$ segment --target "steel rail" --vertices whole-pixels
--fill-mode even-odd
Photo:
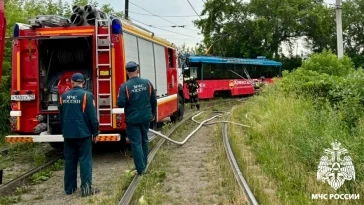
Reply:
[[[136,174],[133,179],[132,181],[129,185],[122,198],[119,202],[119,205],[128,205],[130,202],[133,196],[138,184],[139,180],[139,176],[140,175]],[[147,171],[152,161],[156,155],[156,154],[166,140],[166,138],[162,138],[164,139],[159,140],[157,144],[153,149],[148,155],[148,163],[146,167],[146,171]],[[186,116],[167,132],[166,137],[168,138],[183,124],[188,120],[192,118],[195,115],[199,113],[197,112],[193,112]],[[215,102],[213,103],[219,104],[233,100],[231,99],[227,99],[229,100],[224,100]],[[148,131],[152,132],[157,135],[161,136],[162,135],[158,132],[153,130]],[[214,106],[215,106],[215,104],[207,107],[201,110],[202,111],[206,110]],[[239,102],[239,100],[236,101]]]
[[[140,175],[136,174],[133,179],[129,186],[125,192],[122,198],[119,203],[119,205],[124,205],[129,204],[136,189],[139,180],[139,176]],[[157,144],[153,149],[148,155],[148,163],[146,168],[146,172],[147,171],[149,167],[157,152],[164,143],[165,141],[165,139],[160,139]],[[194,115],[194,113],[190,113],[187,117],[180,121],[173,127],[170,129],[166,135],[168,136],[172,135],[172,133]]]
[[[231,147],[228,135],[228,122],[222,122],[224,123],[222,131],[224,145],[227,156],[227,157],[232,168],[234,173],[234,175],[239,185],[244,192],[245,195],[250,205],[258,205],[258,203],[248,184],[243,176],[242,172],[241,172]],[[229,112],[228,117],[230,114]]]
[[[27,172],[8,182],[2,185],[0,185],[0,196],[11,193],[14,189],[25,182],[29,177],[43,169],[55,163],[55,162],[63,157],[63,154],[61,154],[56,157],[52,159],[44,164],[37,167]]]

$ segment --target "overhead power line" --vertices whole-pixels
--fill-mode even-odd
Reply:
[[[196,16],[197,14],[200,19],[201,19],[200,15],[198,14],[192,5],[189,0],[187,0],[189,4],[196,14]]]
[[[179,25],[175,23],[163,18],[162,17],[151,12],[137,5],[130,1],[128,2],[139,8],[153,15],[154,16],[155,16],[170,23],[176,25],[174,26],[178,26]],[[196,31],[198,31],[198,30],[186,28],[185,29]]]
[[[153,15],[166,21],[175,25],[178,25],[172,22],[157,15],[139,6],[130,1],[128,2],[139,8]]]
[[[182,16],[174,15],[166,15],[164,16],[158,16],[161,17],[169,17],[173,18],[171,17],[175,18],[174,17],[178,18],[189,17],[196,17],[199,15],[184,15],[186,16],[180,15]],[[156,15],[142,13],[129,11],[129,13],[132,13],[140,15],[150,16],[154,16]]]
[[[172,31],[156,27],[152,25],[149,25],[140,21],[133,19],[130,18],[131,20],[142,24],[153,28],[165,31],[172,33],[177,34],[184,36],[185,36],[198,39],[201,40],[203,39],[196,37],[180,33],[179,33]]]

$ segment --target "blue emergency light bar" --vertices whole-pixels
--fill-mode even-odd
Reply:
[[[114,18],[112,21],[112,34],[122,34],[122,24],[120,20],[118,18]]]

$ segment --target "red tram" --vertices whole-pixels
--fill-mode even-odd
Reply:
[[[184,88],[185,98],[189,100],[188,91],[186,85],[191,77],[195,77],[200,86],[198,90],[199,98],[202,99],[210,99],[220,95],[238,96],[245,95],[254,95],[257,83],[261,82],[262,77],[264,77],[267,84],[272,83],[272,78],[281,76],[282,70],[282,64],[283,63],[267,59],[264,57],[258,57],[257,59],[237,58],[226,58],[207,56],[190,56],[185,59],[185,63],[183,64],[182,69],[184,80]]]

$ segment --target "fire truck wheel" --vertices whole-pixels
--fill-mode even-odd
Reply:
[[[63,149],[63,143],[61,142],[49,142],[50,146],[53,148],[58,150]]]
[[[177,121],[177,116],[178,112],[177,112],[172,115],[170,117],[171,122],[174,123]]]
[[[178,120],[184,119],[183,118],[184,111],[184,107],[183,103],[179,103],[181,102],[181,96],[178,96],[178,101],[179,101],[178,105],[178,109],[177,112],[176,112],[172,114],[174,115],[170,116],[170,120],[174,123]]]
[[[179,104],[178,113],[178,120],[182,120],[183,119],[184,111],[184,105],[183,104]]]

